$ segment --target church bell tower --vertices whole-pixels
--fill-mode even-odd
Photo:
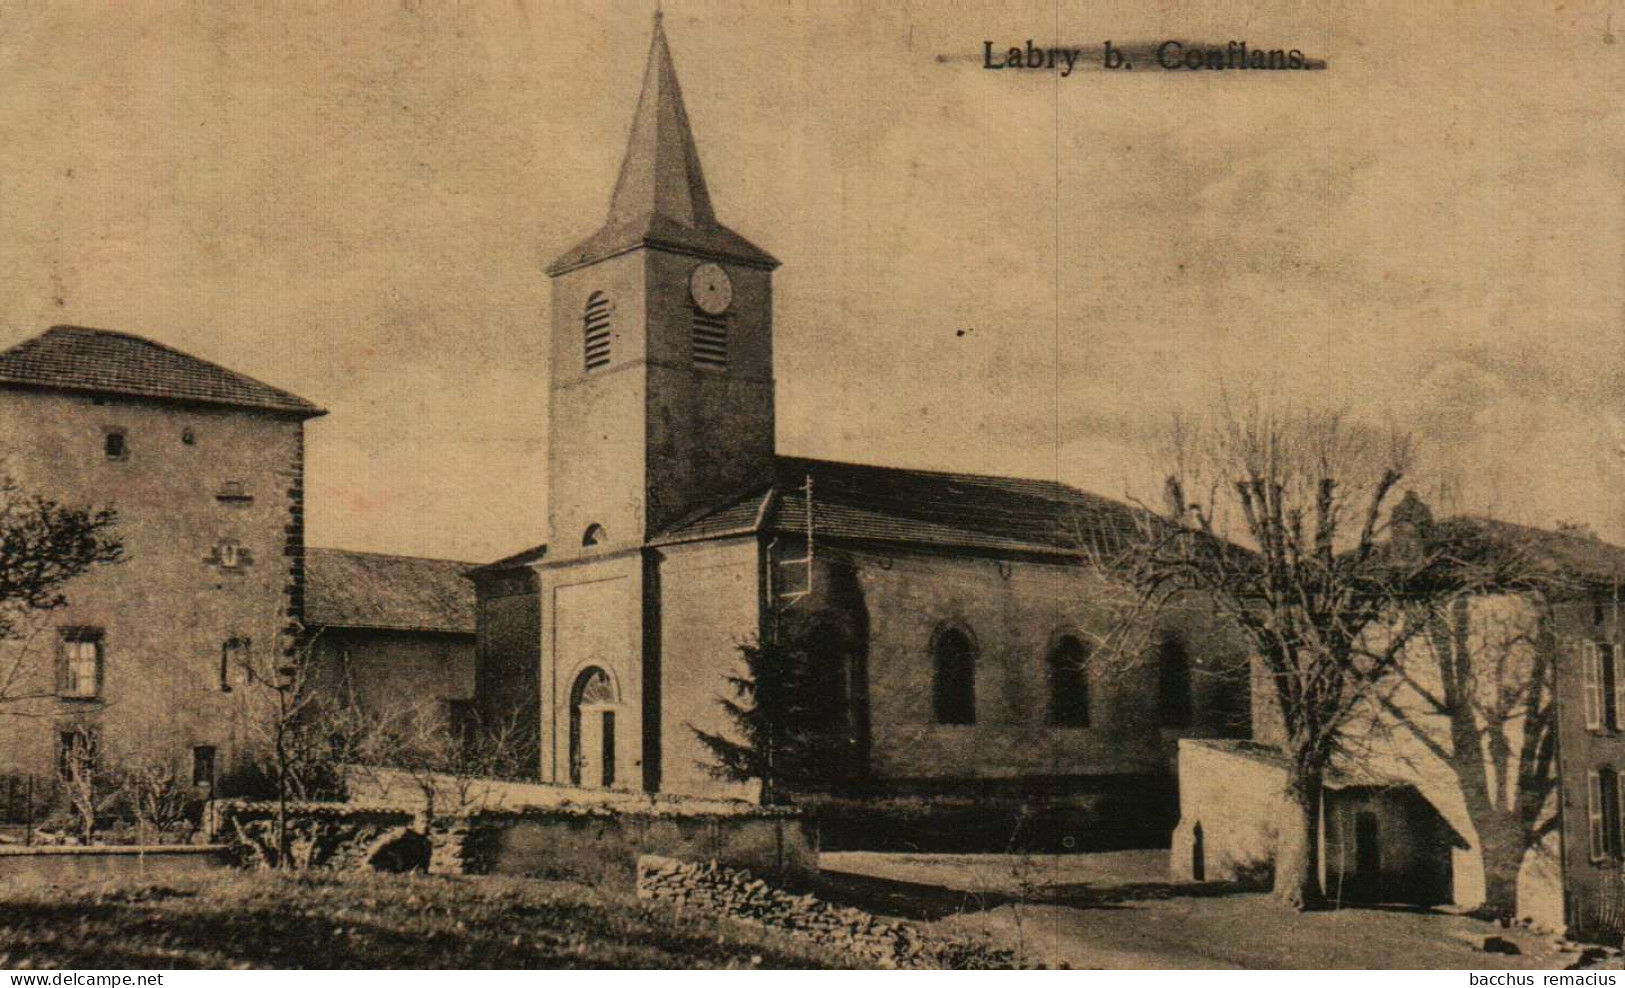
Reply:
[[[603,228],[547,268],[552,281],[549,484],[549,560],[638,546],[679,518],[771,481],[774,444],[770,279],[778,261],[716,220],[661,19],[657,12],[647,66],[621,169]]]

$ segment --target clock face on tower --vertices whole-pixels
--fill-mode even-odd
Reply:
[[[728,310],[733,299],[733,288],[729,275],[721,266],[709,262],[700,265],[693,270],[690,279],[691,295],[696,306],[707,315],[720,315]]]

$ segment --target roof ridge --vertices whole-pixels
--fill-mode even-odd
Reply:
[[[44,335],[58,332],[87,334],[97,336],[122,338],[143,344],[173,355],[203,364],[220,372],[240,378],[296,401],[318,407],[291,392],[266,382],[244,372],[233,369],[209,359],[141,335],[120,330],[111,330],[67,324],[59,324],[49,327]]]
[[[135,333],[59,323],[0,351],[0,385],[10,388],[35,388],[61,392],[127,396],[153,400],[256,409],[309,418],[326,414],[324,409],[292,392],[209,359]]]
[[[792,460],[841,467],[919,474],[948,478],[968,478],[982,480],[1011,481],[1030,483],[1051,484],[1081,495],[1114,503],[1125,503],[1105,495],[1085,490],[1065,481],[1056,479],[1008,474],[997,474],[886,465],[782,454],[775,454],[779,461]]]
[[[371,550],[362,550],[348,549],[332,546],[307,546],[307,552],[329,552],[342,553],[347,555],[368,556],[383,558],[406,559],[419,561],[452,563],[457,565],[472,566],[478,566],[484,564],[474,562],[443,557],[436,557],[402,553],[382,552]]]

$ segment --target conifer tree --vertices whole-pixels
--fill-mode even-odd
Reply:
[[[828,678],[815,664],[816,649],[810,649],[804,635],[777,640],[745,642],[738,646],[744,670],[727,678],[734,696],[717,698],[732,722],[733,736],[692,729],[714,758],[705,768],[717,777],[739,782],[760,781],[763,804],[789,803],[791,792],[824,790],[837,780],[845,749],[834,713],[841,706],[820,687]]]

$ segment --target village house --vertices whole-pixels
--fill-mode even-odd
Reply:
[[[748,794],[712,774],[710,757],[694,732],[730,729],[721,707],[743,641],[762,638],[785,621],[816,629],[828,675],[830,725],[849,740],[848,789],[869,799],[970,800],[978,806],[1046,801],[1076,810],[1064,845],[1165,839],[1173,822],[1173,759],[1178,739],[1245,732],[1246,687],[1224,673],[1245,665],[1213,615],[1198,606],[1164,616],[1146,655],[1110,655],[1111,591],[1084,564],[1084,539],[1134,525],[1129,507],[1053,481],[901,469],[785,456],[775,446],[771,282],[778,260],[716,219],[662,25],[658,19],[623,165],[602,228],[548,266],[552,284],[548,538],[546,543],[473,572],[479,595],[481,709],[536,699],[540,778],[587,787],[701,794]]]
[[[74,504],[114,507],[126,559],[97,569],[67,586],[68,606],[48,613],[24,640],[4,643],[9,715],[0,719],[0,811],[11,815],[29,777],[41,799],[74,750],[92,750],[102,768],[168,765],[202,792],[231,777],[262,738],[250,694],[267,686],[253,680],[307,649],[319,680],[380,719],[408,710],[454,732],[467,728],[474,691],[474,587],[464,576],[468,563],[304,546],[304,425],[323,410],[296,396],[150,340],[122,333],[63,326],[0,353],[0,441],[6,471],[24,492]]]
[[[1323,885],[1333,901],[1441,904],[1526,919],[1544,927],[1616,939],[1625,930],[1621,772],[1625,770],[1625,669],[1620,666],[1620,578],[1625,572],[1625,550],[1584,533],[1542,530],[1481,518],[1452,518],[1437,522],[1413,494],[1397,505],[1391,528],[1398,552],[1408,544],[1446,548],[1441,555],[1471,565],[1493,553],[1508,584],[1457,599],[1407,646],[1396,673],[1380,688],[1349,734],[1347,755],[1325,785],[1321,850]],[[1258,876],[1271,868],[1285,773],[1275,703],[1256,677],[1253,740],[1185,741],[1179,755],[1180,814],[1172,861],[1175,877],[1213,881]]]
[[[46,615],[48,624],[24,640],[7,643],[8,663],[20,659],[22,679],[12,692],[28,694],[0,722],[0,773],[53,778],[75,745],[90,745],[105,762],[180,764],[186,778],[204,786],[230,771],[247,745],[243,674],[257,662],[274,663],[300,625],[304,604],[304,429],[322,410],[302,398],[139,336],[59,325],[0,354],[0,444],[8,473],[28,494],[116,509],[126,560],[99,568],[68,586],[69,605]]]
[[[461,735],[474,726],[476,628],[474,587],[465,574],[475,565],[451,560],[313,547],[306,554],[307,587],[304,620],[311,653],[323,683],[380,722],[388,723],[404,717],[425,718],[435,727]]]

